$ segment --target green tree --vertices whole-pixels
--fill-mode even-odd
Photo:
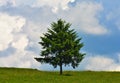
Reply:
[[[40,55],[44,57],[42,58],[34,58],[38,61],[42,63],[48,63],[54,66],[55,69],[58,65],[60,68],[60,74],[62,74],[62,67],[63,65],[67,66],[65,65],[70,65],[74,68],[76,68],[84,57],[85,54],[80,53],[80,49],[83,47],[83,43],[80,43],[81,38],[78,38],[77,34],[76,33],[73,28],[70,30],[71,23],[70,25],[70,23],[66,23],[66,22],[60,19],[56,22],[53,22],[51,25],[51,29],[48,29],[48,32],[43,35],[45,36],[41,37],[39,38],[41,38],[41,42],[39,42],[43,47],[43,49]]]

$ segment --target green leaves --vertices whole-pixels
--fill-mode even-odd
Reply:
[[[80,61],[84,58],[84,54],[80,53],[80,49],[83,47],[83,43],[79,42],[81,41],[81,38],[78,38],[77,34],[76,33],[73,28],[70,30],[71,23],[70,25],[70,23],[66,23],[66,22],[60,19],[56,22],[53,22],[50,29],[48,29],[48,32],[43,35],[45,36],[41,37],[41,39],[42,41],[38,43],[41,44],[43,46],[43,50],[40,55],[45,57],[39,61],[51,64],[52,65],[55,67],[60,66],[64,64],[65,65],[72,64],[70,65],[74,68],[78,66]]]

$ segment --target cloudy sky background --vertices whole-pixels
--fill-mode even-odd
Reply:
[[[40,41],[39,37],[44,33],[45,33],[50,26],[50,22],[57,21],[57,19],[61,18],[72,24],[71,28],[75,29],[77,32],[79,36],[83,38],[82,41],[85,45],[81,51],[86,53],[85,59],[81,62],[79,67],[75,70],[99,70],[120,71],[120,4],[119,6],[120,0],[0,0],[0,67],[13,67],[32,68],[36,68],[42,70],[57,70],[52,67],[53,66],[47,65],[43,65],[39,63],[34,60],[34,57],[39,57],[39,52],[40,54],[41,46],[37,43]],[[69,67],[63,68],[67,70],[67,69],[71,70],[73,68]]]

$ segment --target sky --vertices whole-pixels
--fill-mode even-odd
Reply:
[[[46,33],[48,28],[50,28],[50,24],[57,21],[57,20],[61,18],[67,22],[72,23],[71,28],[72,29],[73,29],[77,32],[78,36],[78,37],[82,37],[82,41],[80,42],[84,42],[84,47],[79,51],[87,54],[80,64],[75,70],[84,70],[105,71],[120,71],[120,4],[119,6],[120,0],[0,0],[0,67],[11,67],[26,68],[30,68],[42,70],[58,70],[59,68],[55,69],[51,66],[47,64],[40,64],[39,62],[35,61],[34,57],[40,57],[39,55],[43,47],[38,44],[40,40],[40,36],[43,36],[43,33]],[[68,67],[64,67],[64,70],[73,70],[72,67],[66,66]]]

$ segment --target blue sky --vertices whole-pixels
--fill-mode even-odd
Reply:
[[[41,46],[37,44],[40,40],[39,37],[43,35],[43,33],[47,32],[47,28],[50,27],[50,23],[54,21],[57,21],[57,19],[61,18],[72,24],[71,28],[75,29],[77,32],[79,36],[83,38],[82,41],[86,45],[82,48],[81,52],[85,52],[86,54],[85,58],[83,60],[80,64],[80,66],[75,70],[97,70],[116,71],[120,71],[120,48],[119,44],[120,40],[120,4],[119,6],[120,0],[0,0],[0,36],[0,49],[0,67],[15,67],[32,68],[36,68],[42,70],[57,70],[52,67],[52,66],[40,64],[34,60],[34,57],[39,57],[39,52],[40,54]],[[63,68],[71,70],[73,68],[69,67]]]

